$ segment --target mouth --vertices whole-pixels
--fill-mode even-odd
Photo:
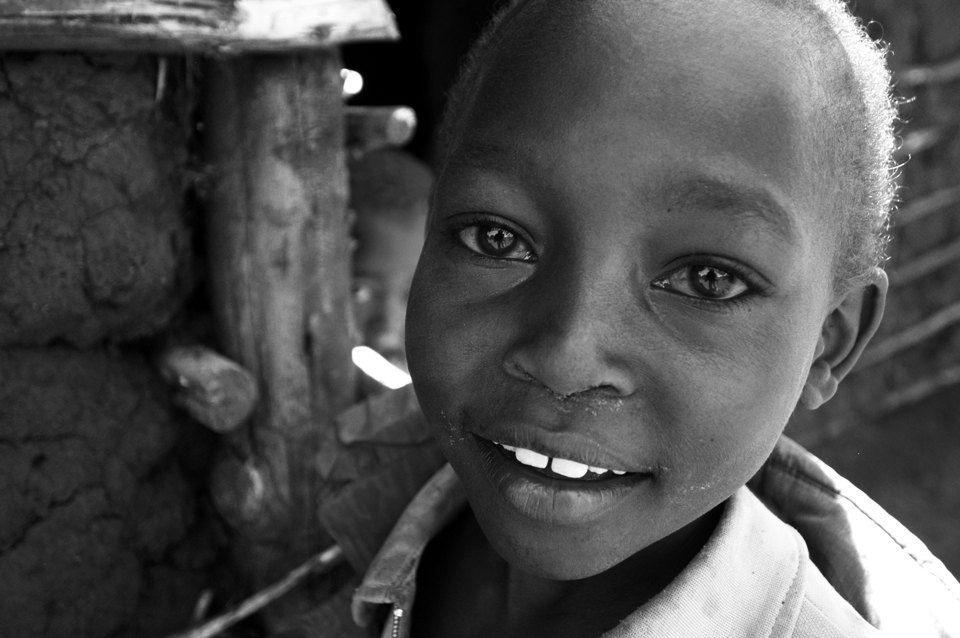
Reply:
[[[592,466],[558,456],[552,457],[533,450],[489,440],[473,435],[479,448],[481,461],[493,486],[506,503],[526,517],[557,525],[578,525],[595,520],[628,496],[631,492],[652,479],[652,474],[645,472],[631,472],[624,469]]]
[[[495,446],[508,458],[532,470],[544,478],[551,479],[577,481],[591,481],[606,480],[625,475],[627,471],[586,465],[572,460],[559,457],[551,457],[526,448],[518,447],[492,441]]]

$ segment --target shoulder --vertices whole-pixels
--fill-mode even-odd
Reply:
[[[823,582],[813,587],[808,612],[811,619],[818,617],[818,605],[824,604],[817,591],[824,588],[835,591],[863,618],[886,635],[933,636],[960,636],[960,585],[925,545],[878,505],[821,461],[789,439],[783,438],[763,468],[748,486],[782,520],[797,530],[807,545],[813,563]],[[810,582],[818,583],[815,575]]]
[[[827,581],[817,567],[808,561],[805,566],[805,590],[796,623],[789,635],[793,638],[875,638],[890,635],[881,632],[865,620]]]

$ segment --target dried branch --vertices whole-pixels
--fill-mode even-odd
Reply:
[[[168,638],[209,638],[225,630],[231,626],[255,613],[290,591],[312,574],[320,573],[335,566],[343,561],[342,551],[339,546],[334,545],[289,572],[284,578],[243,601],[238,607],[211,620],[189,631],[169,636]]]
[[[892,391],[884,397],[880,404],[880,413],[889,412],[913,403],[918,402],[941,390],[960,384],[960,366],[953,366],[938,371],[928,377],[919,380],[904,388]]]
[[[865,352],[856,369],[860,370],[885,360],[898,353],[922,342],[954,324],[960,322],[960,302],[956,302],[926,318],[880,342]]]
[[[898,83],[903,85],[912,86],[931,84],[940,84],[960,80],[960,57],[937,64],[918,66],[906,69],[897,74]]]
[[[896,149],[896,160],[903,161],[914,155],[918,154],[936,145],[949,136],[954,128],[953,124],[937,124],[932,126],[927,127],[913,131],[904,135],[899,148]]]
[[[890,273],[891,284],[895,286],[904,285],[950,264],[960,259],[960,240],[955,240],[949,244],[927,252],[895,270]]]
[[[415,133],[417,122],[415,112],[407,106],[368,107],[350,106],[345,109],[346,127],[346,145],[354,151],[367,151],[387,147],[399,147],[409,142]]]
[[[915,200],[901,210],[897,216],[896,222],[898,226],[904,226],[950,206],[960,203],[960,186],[955,186],[942,189]]]

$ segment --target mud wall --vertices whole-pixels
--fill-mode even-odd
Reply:
[[[0,59],[0,304],[0,637],[56,637],[155,636],[184,627],[219,555],[220,542],[198,486],[212,446],[201,431],[174,408],[150,358],[152,339],[166,331],[193,290],[191,224],[185,205],[189,97],[179,90],[169,67],[149,57],[10,54]]]

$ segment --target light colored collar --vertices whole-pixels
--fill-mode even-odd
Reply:
[[[604,636],[608,638],[660,637],[771,636],[791,635],[803,603],[805,568],[808,560],[806,547],[799,535],[769,512],[747,488],[740,488],[728,501],[717,528],[701,551],[671,584]]]
[[[380,605],[388,604],[408,613],[412,606],[416,588],[416,572],[420,559],[427,544],[466,504],[466,498],[459,480],[450,465],[446,464],[429,480],[413,499],[400,518],[371,564],[361,584],[354,593],[352,612],[355,621],[362,626],[366,626],[373,620]]]

